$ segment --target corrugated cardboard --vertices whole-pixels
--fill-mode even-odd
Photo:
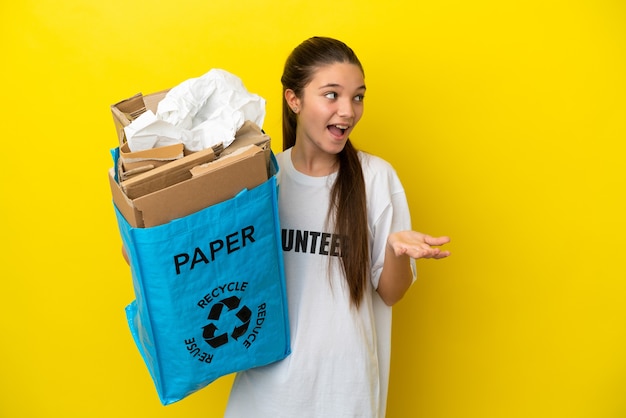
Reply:
[[[126,179],[122,175],[121,188],[129,198],[133,199],[191,178],[190,168],[215,160],[217,157],[212,149],[208,149],[187,155],[182,158],[172,161]],[[269,159],[270,137],[261,132],[260,128],[253,122],[246,121],[237,133],[236,138],[231,145],[222,151],[219,157],[223,158],[249,145],[255,145],[266,151],[266,162],[269,167]],[[154,149],[155,154],[164,147]],[[122,150],[126,144],[120,148],[120,155]]]
[[[255,145],[265,150],[266,164],[268,171],[268,179],[270,174],[269,173],[271,153],[271,142],[270,137],[266,134],[252,121],[245,121],[243,126],[238,130],[234,141],[219,154],[220,158],[235,152],[241,148],[250,145]]]
[[[241,160],[257,153],[262,149],[254,145],[248,145],[248,146],[240,148],[236,152],[223,156],[216,160],[200,165],[193,167],[189,170],[193,178],[215,170],[227,165],[234,164]]]
[[[184,157],[184,145],[181,143],[146,150],[131,152],[127,142],[120,147],[120,161],[119,174],[121,179],[124,180],[141,173],[163,165],[180,158]]]
[[[231,145],[225,149],[219,146],[193,153],[184,152],[184,157],[155,167],[126,179],[121,175],[122,181],[117,182],[114,169],[110,169],[109,176],[112,194],[115,205],[131,226],[140,228],[160,225],[195,212],[233,197],[243,189],[256,187],[269,178],[270,139],[254,122],[246,121],[238,131],[235,139]],[[167,95],[168,89],[147,95],[138,94],[114,104],[111,108],[120,146],[120,154],[127,149],[124,127],[128,125],[146,110],[156,112],[159,102]],[[162,155],[163,150],[155,149],[143,154],[144,159]],[[195,170],[197,175],[192,175],[191,169],[209,162],[212,164]]]
[[[178,148],[182,148],[185,155],[184,144],[162,147],[136,152],[131,152],[126,141],[124,128],[147,110],[156,112],[159,101],[164,98],[168,90],[158,92],[145,96],[139,93],[127,99],[121,101],[111,106],[111,110],[118,139],[120,150],[120,164],[118,168],[118,174],[121,179],[127,179],[160,166],[164,164],[166,159],[172,160],[179,157]]]
[[[134,199],[181,182],[191,178],[190,168],[215,160],[215,155],[212,149],[210,148],[189,155],[185,157],[153,169],[120,182],[121,188],[129,198]]]
[[[127,143],[120,147],[120,158],[125,170],[132,170],[148,163],[152,163],[153,159],[156,163],[161,162],[165,163],[184,157],[184,146],[182,143],[174,144],[146,150],[136,151],[131,151]]]
[[[114,169],[109,170],[109,177],[114,203],[120,212],[131,226],[139,228],[157,226],[198,211],[202,209],[233,197],[242,190],[254,188],[268,179],[266,159],[265,155],[267,151],[257,146],[253,145],[242,152],[238,153],[231,158],[220,159],[209,165],[203,173],[192,177],[186,180],[157,191],[132,199],[127,196],[115,179]]]
[[[165,90],[158,92],[143,96],[140,92],[127,99],[121,101],[111,106],[111,109],[118,138],[119,144],[121,146],[126,142],[124,128],[140,115],[147,110],[150,110],[156,113],[158,104],[165,96],[169,90]]]
[[[252,121],[245,121],[241,128],[237,132],[234,141],[219,154],[221,156],[228,155],[243,147],[254,144],[264,149],[269,148],[270,137],[262,132],[260,128]]]

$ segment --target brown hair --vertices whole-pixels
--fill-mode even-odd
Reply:
[[[361,164],[356,150],[349,139],[344,148],[338,155],[339,168],[336,180],[331,191],[331,201],[327,218],[334,220],[335,233],[343,237],[341,244],[341,263],[350,292],[352,303],[358,308],[363,297],[370,265],[365,186]],[[344,43],[335,39],[323,37],[314,37],[305,41],[293,50],[286,62],[281,80],[283,87],[283,151],[295,145],[297,120],[287,103],[284,92],[290,88],[301,99],[304,89],[310,82],[319,68],[336,63],[350,63],[358,66],[364,74],[362,65],[353,50]]]

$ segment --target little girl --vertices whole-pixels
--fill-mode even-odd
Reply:
[[[446,258],[450,253],[437,247],[450,241],[446,236],[436,238],[411,230],[411,219],[404,190],[393,168],[382,159],[355,149],[348,137],[362,116],[366,89],[363,68],[353,50],[336,39],[314,37],[297,46],[286,61],[283,76],[283,152],[278,155],[280,192],[279,205],[291,330],[292,354],[281,362],[239,373],[234,382],[225,416],[231,418],[331,418],[336,417],[383,418],[385,414],[390,360],[391,306],[401,299],[415,279],[415,258]]]

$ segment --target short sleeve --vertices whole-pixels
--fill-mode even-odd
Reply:
[[[411,229],[411,218],[405,191],[393,167],[385,161],[377,157],[367,155],[362,161],[367,193],[368,207],[368,218],[370,238],[371,264],[371,279],[373,288],[377,289],[384,261],[387,238],[391,233]],[[411,266],[414,281],[416,277],[415,260],[411,259]]]

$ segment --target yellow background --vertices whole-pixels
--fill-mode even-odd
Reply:
[[[319,0],[315,1],[193,0],[164,1],[27,0],[2,2],[0,24],[2,48],[2,144],[0,182],[2,237],[0,311],[0,417],[221,417],[232,377],[226,377],[179,403],[163,408],[126,326],[123,309],[134,297],[128,268],[122,260],[106,174],[116,140],[109,105],[138,92],[151,93],[220,67],[241,77],[248,90],[267,98],[266,131],[273,137],[275,150],[280,149],[280,76],[285,57],[301,40],[316,34],[342,38],[356,50],[365,66],[368,89],[365,116],[352,137],[357,145],[394,163],[409,195],[415,229],[452,236],[453,257],[444,261],[419,261],[420,279],[396,309],[388,417],[461,418],[617,418],[626,416],[626,278],[624,206],[626,133],[626,6],[622,0],[428,1]]]

